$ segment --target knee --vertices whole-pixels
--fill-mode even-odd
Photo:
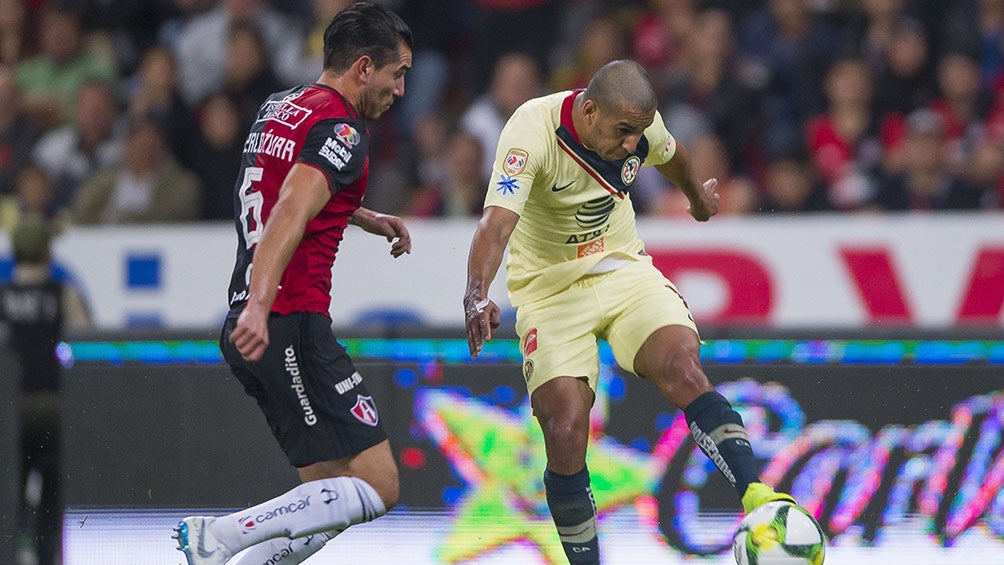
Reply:
[[[653,381],[667,397],[681,408],[700,395],[713,389],[701,366],[699,344],[677,343],[669,346],[655,364],[651,375],[644,375]]]
[[[586,441],[588,436],[589,414],[589,406],[582,402],[578,395],[566,394],[564,395],[532,398],[533,411],[534,415],[538,420],[546,441],[550,444],[566,446]]]
[[[645,341],[635,357],[634,367],[637,374],[654,381],[665,378],[685,377],[700,372],[700,342],[696,333],[691,329],[681,326],[666,326],[652,333]]]
[[[571,474],[578,470],[583,462],[588,441],[589,429],[588,410],[570,407],[568,410],[542,413],[536,413],[544,438],[547,451],[549,467],[555,471],[564,474]]]
[[[700,365],[700,355],[699,344],[693,344],[689,343],[673,343],[666,346],[655,367],[657,374],[652,376],[674,381],[698,379],[704,375]]]
[[[568,446],[581,444],[586,442],[588,437],[588,414],[581,416],[570,414],[560,414],[540,419],[542,430],[548,440],[556,445],[563,445]]]
[[[584,463],[589,431],[589,412],[594,400],[593,392],[584,380],[576,378],[558,378],[544,384],[531,395],[531,404],[544,436],[549,468],[561,474],[571,474],[578,471]]]

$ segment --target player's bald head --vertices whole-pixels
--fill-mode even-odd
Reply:
[[[625,109],[643,112],[654,112],[657,106],[657,98],[648,74],[642,66],[632,60],[617,60],[606,64],[595,73],[585,90],[584,99],[591,100],[603,111],[614,111]]]

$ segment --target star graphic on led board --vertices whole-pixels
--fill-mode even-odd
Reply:
[[[439,546],[437,558],[446,563],[458,563],[511,543],[535,545],[546,562],[553,564],[565,563],[565,557],[547,507],[542,482],[545,460],[543,438],[526,402],[518,411],[507,410],[443,388],[418,390],[415,406],[416,416],[466,485],[464,491],[454,510],[455,516],[452,526]],[[640,506],[651,508],[650,498],[666,468],[662,457],[622,445],[602,432],[604,406],[599,393],[593,413],[592,434],[587,459],[597,510],[601,514],[641,501],[648,502]]]

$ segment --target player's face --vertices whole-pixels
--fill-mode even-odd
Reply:
[[[604,160],[613,161],[619,160],[634,152],[644,131],[653,121],[655,114],[655,110],[647,110],[643,111],[624,107],[611,111],[604,111],[598,108],[594,107],[592,111],[592,119],[586,122],[589,123],[588,146]]]
[[[371,120],[379,117],[390,108],[396,98],[400,97],[404,94],[405,88],[404,76],[411,67],[412,61],[412,51],[402,44],[398,50],[398,58],[379,68],[373,67],[370,72],[369,78],[364,88],[360,107],[360,111],[364,117]]]

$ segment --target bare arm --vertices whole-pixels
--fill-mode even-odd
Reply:
[[[249,297],[230,339],[247,361],[258,361],[268,344],[268,316],[276,297],[280,280],[296,248],[303,236],[307,222],[319,212],[331,196],[326,178],[319,170],[307,165],[295,164],[284,181],[280,191],[278,200],[271,212],[255,251],[248,292]]]
[[[664,164],[654,166],[657,170],[683,192],[687,197],[690,203],[689,212],[697,221],[706,221],[717,213],[720,197],[716,191],[717,185],[717,179],[709,179],[702,184],[695,179],[689,154],[689,152],[682,143],[678,143],[676,151],[672,158]]]
[[[502,258],[510,237],[519,219],[517,214],[507,209],[496,206],[490,206],[485,209],[473,238],[469,258],[467,284],[463,302],[470,355],[475,359],[480,352],[484,341],[491,339],[491,331],[500,324],[500,313],[497,305],[487,298],[490,285],[501,264]]]
[[[360,227],[370,233],[385,236],[388,242],[392,242],[391,255],[396,258],[411,251],[411,241],[409,232],[401,218],[391,215],[379,213],[365,208],[358,208],[349,219],[349,223]]]

